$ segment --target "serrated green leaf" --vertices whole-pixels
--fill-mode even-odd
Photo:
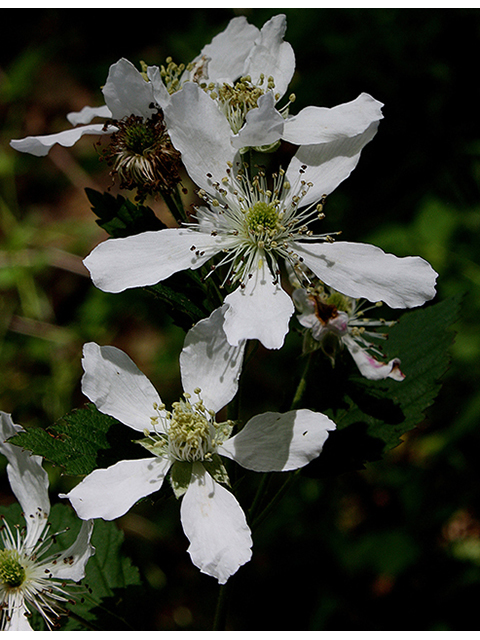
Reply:
[[[115,419],[98,411],[93,404],[88,404],[83,408],[74,410],[46,429],[35,427],[25,427],[25,431],[17,434],[10,439],[12,443],[43,457],[54,464],[62,467],[67,475],[85,475],[99,467],[108,467],[119,460],[133,457],[131,443],[133,439],[131,430],[127,427],[118,423]]]
[[[165,304],[172,319],[176,325],[181,327],[187,331],[197,322],[208,316],[207,312],[193,302],[191,298],[178,290],[173,289],[162,282],[160,282],[147,288],[156,298],[161,300]],[[202,292],[203,296],[206,293]]]
[[[386,451],[400,444],[402,435],[416,426],[423,420],[426,410],[433,402],[439,391],[441,384],[440,379],[449,366],[450,358],[449,350],[454,334],[449,329],[458,316],[461,295],[439,303],[405,313],[397,324],[391,328],[384,350],[387,358],[400,357],[402,370],[406,376],[402,383],[389,379],[381,381],[370,381],[362,378],[357,374],[344,375],[346,370],[341,364],[325,382],[328,387],[328,404],[318,403],[315,410],[322,410],[336,422],[337,430],[330,434],[320,458],[309,465],[308,475],[338,474],[348,470],[362,468],[365,462],[379,459]]]
[[[125,237],[147,231],[154,231],[163,229],[165,226],[156,216],[153,210],[149,207],[144,205],[136,204],[120,195],[115,197],[108,193],[101,193],[90,188],[85,188],[86,194],[92,206],[92,210],[98,218],[96,221],[98,225],[105,229],[112,237],[116,238]]]
[[[73,613],[64,630],[77,630],[84,629],[85,625],[83,621],[87,621],[93,628],[103,630],[127,630],[131,628],[127,620],[141,619],[141,609],[142,591],[139,587],[141,583],[140,576],[137,568],[131,563],[130,559],[122,554],[123,534],[113,522],[106,522],[98,518],[95,522],[92,543],[95,548],[95,555],[88,561],[84,583],[88,590],[84,595],[82,601],[78,600],[76,604],[71,606],[69,610]]]

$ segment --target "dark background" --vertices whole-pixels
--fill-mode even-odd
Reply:
[[[239,571],[232,584],[229,630],[477,630],[476,606],[480,595],[479,376],[480,335],[478,329],[480,279],[479,142],[479,88],[477,68],[480,39],[480,12],[475,9],[256,9],[60,10],[3,10],[3,36],[0,48],[0,119],[2,130],[0,153],[1,240],[0,301],[0,409],[12,413],[17,423],[45,426],[84,401],[79,389],[81,344],[89,340],[124,348],[154,382],[166,401],[177,398],[179,388],[177,359],[184,333],[172,324],[162,308],[135,291],[112,297],[93,288],[80,261],[105,235],[95,223],[83,190],[87,185],[104,191],[111,184],[107,169],[99,162],[91,140],[84,139],[71,150],[55,148],[45,159],[15,153],[8,145],[9,139],[54,132],[67,127],[66,112],[104,103],[100,91],[111,65],[121,57],[161,65],[169,54],[177,62],[189,62],[234,15],[245,14],[258,28],[275,13],[287,13],[287,39],[295,49],[297,68],[290,87],[297,97],[292,113],[310,104],[329,107],[352,100],[365,90],[386,105],[378,134],[365,149],[357,169],[329,198],[327,214],[331,229],[342,228],[345,240],[372,242],[398,255],[423,255],[439,273],[438,301],[465,292],[451,363],[438,398],[421,425],[382,461],[368,464],[366,469],[321,481],[302,477],[256,534],[253,560]],[[189,562],[175,499],[164,497],[152,517],[150,504],[140,505],[119,522],[126,535],[125,547],[152,589],[136,624],[143,629],[209,629],[218,587],[213,580],[200,574]],[[279,389],[291,382],[279,356],[260,372],[268,389]],[[57,469],[51,470],[53,488],[64,485]],[[4,483],[2,498],[8,502],[9,487]],[[152,203],[161,216],[162,203]]]

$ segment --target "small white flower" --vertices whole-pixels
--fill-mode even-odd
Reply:
[[[169,472],[172,487],[177,497],[182,497],[180,514],[184,531],[190,542],[189,553],[196,567],[223,583],[251,558],[252,538],[243,511],[235,497],[223,484],[228,484],[228,476],[219,456],[225,456],[254,471],[286,471],[300,468],[319,455],[330,430],[336,427],[326,416],[306,410],[264,414],[252,418],[237,435],[230,437],[232,424],[215,422],[215,414],[231,400],[236,393],[245,344],[235,348],[220,338],[224,308],[197,324],[188,334],[180,360],[184,397],[167,411],[156,390],[125,353],[116,348],[89,343],[84,346],[82,390],[100,411],[113,417],[145,436],[138,442],[153,455],[137,460],[123,460],[106,469],[96,469],[66,495],[81,518],[115,519],[123,515],[140,499],[158,490]]]
[[[168,93],[159,77],[158,69],[154,67],[148,67],[146,71],[146,77],[127,60],[122,58],[110,67],[109,73],[105,84],[102,90],[106,104],[99,107],[85,107],[79,112],[68,113],[67,118],[75,128],[53,134],[38,136],[32,136],[19,140],[11,140],[10,145],[17,150],[39,156],[47,155],[52,146],[57,143],[66,147],[72,146],[85,134],[99,135],[110,134],[116,131],[117,127],[107,124],[90,124],[95,117],[118,120],[132,115],[147,120],[156,112],[155,103],[159,103],[163,94],[168,98]]]
[[[362,135],[340,138],[332,144],[300,146],[285,172],[279,171],[273,183],[261,174],[251,181],[239,161],[239,154],[230,142],[230,126],[209,97],[194,83],[187,83],[180,92],[173,94],[165,114],[173,144],[182,154],[182,160],[191,178],[200,188],[199,193],[210,206],[197,209],[197,223],[177,228],[142,233],[125,238],[110,239],[96,247],[84,261],[96,286],[105,291],[116,293],[132,287],[152,285],[181,270],[199,268],[215,255],[221,256],[220,264],[226,267],[225,283],[239,286],[224,298],[228,306],[224,327],[229,343],[236,346],[242,339],[258,339],[268,348],[281,348],[294,307],[291,299],[279,284],[280,261],[306,265],[326,284],[351,297],[363,297],[373,302],[381,300],[392,307],[415,307],[434,297],[436,273],[426,261],[419,257],[398,258],[372,245],[333,241],[331,235],[318,233],[308,226],[323,217],[319,203],[350,174],[358,162],[362,149],[373,138],[378,122],[373,122]]]
[[[62,610],[62,604],[71,600],[69,581],[77,582],[85,576],[85,564],[95,551],[90,542],[93,526],[93,521],[83,522],[76,540],[65,552],[49,553],[54,536],[48,533],[50,525],[47,521],[50,510],[48,491],[48,477],[42,466],[42,457],[31,455],[17,446],[4,442],[20,431],[22,427],[14,424],[9,414],[0,411],[0,452],[8,459],[7,472],[11,487],[24,512],[26,529],[13,528],[4,520],[0,536],[3,548],[0,552],[0,593],[1,631],[23,631],[32,630],[28,618],[34,608],[38,610],[50,629]]]
[[[117,131],[117,127],[107,121],[121,121],[126,118],[134,116],[146,122],[168,103],[171,93],[180,89],[186,81],[234,81],[240,76],[253,49],[257,50],[261,43],[255,44],[261,33],[257,28],[247,22],[246,17],[238,17],[231,20],[225,30],[214,38],[211,43],[203,48],[200,54],[188,65],[175,65],[170,60],[166,67],[149,66],[143,65],[142,72],[138,71],[133,64],[124,58],[111,65],[106,82],[102,88],[105,104],[98,107],[85,106],[81,111],[67,114],[67,119],[75,128],[52,134],[33,136],[11,141],[11,146],[16,150],[39,156],[46,156],[55,143],[70,148],[84,135],[107,135]],[[107,120],[106,124],[90,124],[96,116]]]
[[[284,40],[287,25],[285,15],[279,14],[267,21],[260,31],[240,18],[233,19],[227,29],[204,48],[194,63],[202,66],[202,73],[184,72],[176,88],[184,85],[189,79],[196,82],[208,93],[229,124],[231,144],[237,149],[252,147],[268,150],[281,140],[297,145],[314,145],[331,143],[343,138],[351,138],[362,134],[374,123],[383,117],[381,112],[382,104],[366,93],[360,94],[355,100],[331,108],[312,106],[306,107],[296,115],[289,115],[290,104],[295,100],[294,94],[289,95],[287,103],[278,110],[277,105],[285,95],[295,70],[295,54],[290,44]]]
[[[361,374],[368,379],[379,380],[388,377],[398,381],[403,380],[405,376],[400,369],[400,361],[397,357],[385,363],[381,361],[382,353],[375,345],[374,340],[384,338],[386,335],[375,332],[377,328],[393,324],[384,321],[366,318],[364,314],[368,309],[364,307],[364,301],[356,300],[333,291],[319,283],[315,287],[311,286],[307,289],[300,287],[293,290],[293,299],[299,312],[297,317],[300,324],[308,330],[305,334],[304,350],[308,352],[319,348],[334,362],[337,348],[346,347],[353,358]]]

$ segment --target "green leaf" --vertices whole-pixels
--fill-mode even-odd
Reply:
[[[93,404],[87,404],[84,408],[74,410],[46,429],[35,427],[25,427],[25,431],[14,436],[9,440],[14,444],[29,450],[36,454],[41,456],[56,465],[61,466],[67,475],[85,475],[97,468],[110,466],[119,460],[138,457],[134,452],[135,448],[131,445],[133,438],[131,429],[118,423],[115,419],[98,411]]]
[[[92,206],[92,210],[98,218],[96,221],[98,225],[105,229],[112,237],[116,238],[125,237],[147,231],[156,231],[166,227],[156,216],[153,210],[149,207],[144,205],[136,204],[120,195],[115,197],[108,193],[101,193],[90,188],[85,188],[86,194]]]
[[[401,443],[401,436],[418,425],[424,418],[426,409],[432,404],[440,389],[440,379],[449,366],[450,356],[449,351],[454,335],[450,328],[457,318],[461,299],[460,295],[430,306],[406,312],[390,330],[384,349],[386,358],[400,357],[401,368],[407,377],[400,382],[389,379],[381,381],[372,381],[362,378],[355,370],[352,362],[346,363],[349,353],[325,376],[325,367],[320,378],[318,368],[311,373],[316,386],[309,380],[309,392],[305,398],[315,410],[323,411],[336,422],[337,430],[330,434],[321,456],[307,467],[308,475],[336,474],[353,469],[363,468],[365,462],[380,459],[385,452]]]
[[[190,283],[186,282],[176,290],[162,282],[157,283],[157,284],[147,288],[155,297],[163,302],[166,306],[169,314],[175,324],[187,331],[197,322],[209,315],[209,312],[203,308],[203,304],[206,294],[204,290],[199,287],[192,290]],[[190,289],[190,295],[182,292]],[[192,300],[199,299],[198,304]],[[183,276],[183,274],[178,275]]]
[[[64,630],[80,630],[85,628],[85,620],[94,628],[102,630],[131,630],[128,621],[141,620],[142,601],[144,595],[138,570],[122,552],[124,536],[114,523],[96,519],[91,542],[95,548],[95,554],[89,561],[86,568],[86,575],[83,582],[88,589],[83,595],[83,600],[79,600],[69,609],[73,613]]]

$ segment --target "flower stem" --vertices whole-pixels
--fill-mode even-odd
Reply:
[[[280,500],[286,492],[289,487],[297,476],[300,470],[296,470],[296,471],[288,473],[287,476],[282,485],[260,514],[252,520],[251,526],[252,530],[258,527],[259,525],[273,508]],[[271,474],[266,474],[264,475],[270,477]],[[257,497],[259,495],[257,490]]]
[[[167,191],[162,191],[161,193],[164,200],[171,213],[177,222],[187,222],[187,217],[180,194],[177,186],[177,190],[172,193]]]
[[[264,491],[268,481],[272,475],[270,473],[262,474],[256,493],[251,506],[249,510],[249,521],[252,522],[254,521],[255,513],[258,509],[262,495]]]
[[[218,631],[225,630],[226,624],[227,611],[228,603],[228,597],[230,589],[230,582],[233,578],[231,577],[229,582],[224,584],[220,586],[216,609],[215,614],[213,626],[213,631]]]
[[[300,406],[302,398],[306,388],[307,378],[311,363],[312,359],[312,353],[309,353],[307,357],[303,372],[297,387],[291,406],[291,410],[295,410]]]

